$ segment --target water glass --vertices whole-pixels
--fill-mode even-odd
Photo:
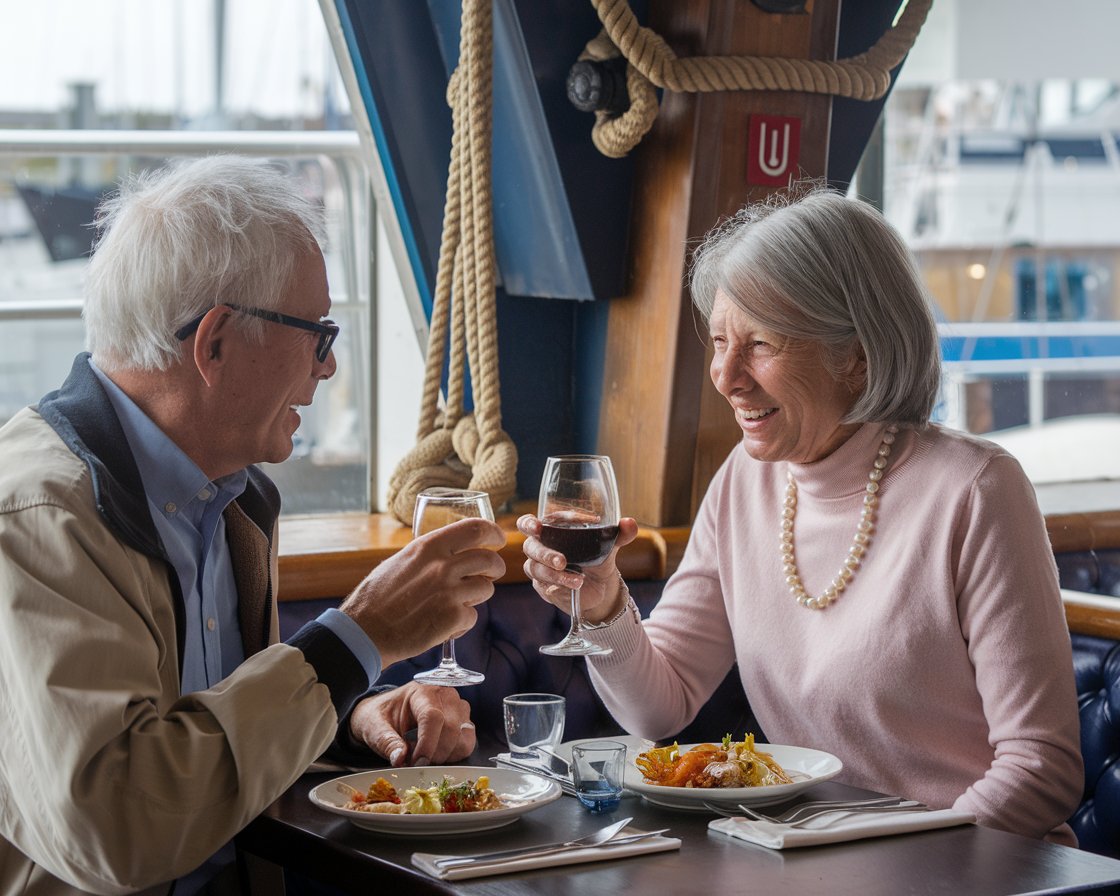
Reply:
[[[537,747],[542,746],[554,753],[563,739],[566,702],[564,696],[542,693],[523,693],[504,697],[503,704],[506,736],[512,758],[542,759]]]
[[[623,788],[626,756],[626,745],[613,741],[595,741],[576,744],[572,749],[572,776],[578,798],[583,805],[593,813],[611,812],[619,807]]]

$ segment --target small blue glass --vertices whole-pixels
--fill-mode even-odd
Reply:
[[[612,741],[593,741],[574,745],[572,749],[572,776],[578,799],[592,813],[609,813],[619,808],[623,788],[626,753],[626,745]]]

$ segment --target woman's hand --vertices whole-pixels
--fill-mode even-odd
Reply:
[[[541,521],[531,513],[517,519],[517,529],[527,537],[522,548],[527,558],[523,567],[538,594],[545,600],[566,612],[571,610],[571,590],[579,587],[581,609],[584,620],[593,624],[609,619],[620,611],[625,597],[616,563],[617,551],[637,538],[638,526],[634,519],[626,517],[619,520],[619,534],[613,550],[601,564],[587,567],[581,573],[566,571],[567,561],[563,554],[544,546],[540,541]]]

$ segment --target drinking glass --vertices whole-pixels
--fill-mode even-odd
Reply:
[[[537,693],[522,693],[503,697],[503,712],[505,728],[511,758],[543,760],[539,749],[543,747],[548,755],[555,752],[562,741],[565,722],[566,699],[561,695]]]
[[[419,492],[414,509],[413,536],[419,536],[464,518],[482,518],[493,522],[494,516],[488,494],[484,492],[441,487],[434,487]],[[428,684],[455,687],[480,683],[485,679],[484,674],[461,667],[456,660],[454,639],[449,639],[443,643],[441,660],[437,668],[414,674],[414,680]]]
[[[612,550],[619,531],[619,500],[613,468],[609,457],[598,455],[562,455],[549,457],[546,462],[539,495],[538,516],[541,522],[540,540],[547,547],[565,555],[568,571],[581,572],[583,568],[603,562]],[[551,655],[574,656],[611,653],[611,649],[594,644],[582,635],[579,588],[571,589],[571,629],[559,643],[540,647],[540,652]]]
[[[593,813],[611,812],[619,807],[623,790],[626,750],[625,745],[614,741],[584,742],[573,746],[571,768],[577,796],[581,803]]]

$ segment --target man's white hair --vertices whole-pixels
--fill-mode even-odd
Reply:
[[[99,232],[87,275],[84,313],[88,347],[98,365],[106,369],[163,370],[179,359],[181,346],[175,332],[210,308],[225,302],[275,309],[289,284],[300,256],[317,248],[324,232],[321,208],[299,192],[296,182],[265,160],[228,154],[174,162],[163,168],[131,176],[100,206],[95,223]],[[236,325],[259,338],[264,325],[257,318],[238,314]]]

